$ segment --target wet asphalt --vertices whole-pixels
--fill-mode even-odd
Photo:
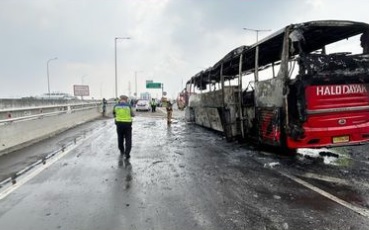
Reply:
[[[9,154],[7,161],[0,159],[0,168],[4,179],[15,172],[14,165],[20,168],[28,164],[31,160],[22,161],[22,155],[34,154],[34,159],[67,143],[78,143],[63,152],[64,156],[51,165],[48,160],[18,178],[15,185],[7,185],[0,189],[0,194],[14,186],[20,186],[0,200],[0,230],[49,229],[206,229],[325,229],[369,229],[369,215],[365,214],[369,206],[369,188],[367,146],[349,147],[336,150],[321,151],[314,155],[303,151],[294,157],[275,154],[272,150],[259,149],[249,144],[229,143],[219,134],[186,122],[182,118],[183,113],[176,111],[174,121],[169,127],[164,119],[165,114],[160,112],[154,113],[138,113],[133,124],[133,146],[130,161],[120,161],[116,140],[115,126],[112,119],[100,119],[75,129],[47,141],[39,143],[39,147],[29,147],[27,152],[15,154],[14,160]],[[21,181],[42,167],[46,168],[26,182]]]

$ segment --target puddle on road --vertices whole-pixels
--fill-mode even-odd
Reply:
[[[176,142],[177,150],[180,150],[184,147],[189,148],[199,146],[192,141],[199,138],[204,139],[208,139],[211,143],[215,142],[213,135],[206,135],[207,130],[206,130],[201,127],[190,125],[186,123],[175,120],[169,125],[167,124],[166,119],[149,119],[142,117],[136,117],[134,121],[133,130],[133,136],[140,131],[140,136],[137,138],[150,140],[153,139],[158,140],[157,142],[161,145],[167,146],[166,142],[169,143]],[[142,133],[141,130],[146,130],[146,132]]]

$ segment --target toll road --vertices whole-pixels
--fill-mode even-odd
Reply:
[[[45,167],[24,182],[20,177],[16,184],[21,184],[0,199],[0,226],[4,229],[191,229],[338,229],[369,229],[369,218],[365,215],[366,207],[333,193],[336,188],[348,193],[359,188],[361,193],[360,198],[364,200],[369,188],[359,186],[339,176],[334,176],[347,182],[345,189],[330,181],[336,172],[343,170],[339,166],[323,164],[318,160],[284,157],[258,150],[249,145],[242,145],[235,143],[227,143],[222,136],[197,126],[178,120],[169,126],[163,117],[153,116],[149,113],[136,115],[133,126],[133,145],[130,162],[120,160],[116,140],[115,126],[113,121],[109,120],[104,127],[93,132],[82,141],[64,152],[62,157],[51,164],[46,161]],[[306,175],[325,175],[333,189],[327,189],[319,183],[308,182]],[[324,195],[323,191],[360,209],[362,213]],[[349,166],[343,169],[351,173]],[[360,182],[365,178],[355,178]]]

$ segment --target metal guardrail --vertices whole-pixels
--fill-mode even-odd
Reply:
[[[31,107],[23,108],[19,108],[0,110],[0,113],[20,112],[24,111],[37,110],[42,111],[37,114],[12,118],[1,119],[0,121],[0,125],[4,125],[9,124],[15,122],[23,121],[27,121],[36,119],[40,119],[45,117],[54,116],[62,114],[71,113],[79,111],[92,109],[99,108],[100,105],[102,110],[102,103],[78,103],[80,104],[59,105],[47,106]],[[44,110],[51,109],[55,109],[57,108],[61,109],[58,111],[46,112],[42,112]]]

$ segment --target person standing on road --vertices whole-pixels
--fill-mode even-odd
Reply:
[[[120,151],[121,156],[125,155],[126,159],[130,159],[130,153],[132,145],[132,117],[134,117],[134,114],[130,104],[128,102],[128,97],[124,95],[121,95],[120,98],[119,103],[114,106],[113,113],[115,120],[116,127],[118,139],[118,147]]]
[[[105,117],[106,113],[107,100],[104,98],[103,97],[102,104],[102,108],[103,112],[102,113],[103,117]]]
[[[167,114],[167,124],[170,125],[171,123],[173,109],[172,104],[170,101],[171,100],[168,100],[166,108]]]
[[[152,112],[156,112],[156,102],[154,98],[153,98],[151,102],[150,103],[152,111]]]

